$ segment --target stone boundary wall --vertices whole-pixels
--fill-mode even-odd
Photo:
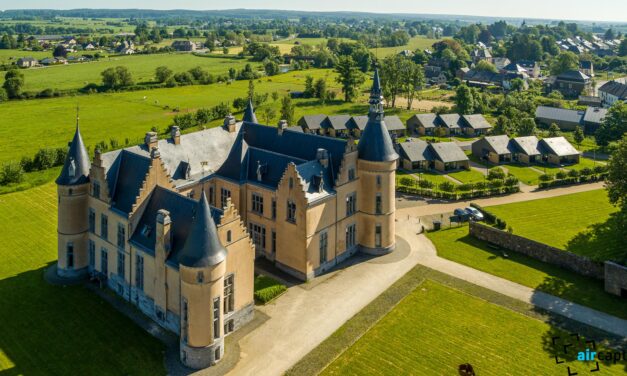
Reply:
[[[517,252],[538,260],[572,271],[582,275],[604,280],[604,264],[593,261],[586,257],[562,250],[527,238],[506,232],[489,226],[474,222],[470,222],[469,229],[469,234],[474,237],[497,245],[511,251]]]
[[[616,295],[621,296],[622,290],[627,291],[627,267],[618,264],[610,261],[605,261],[605,290],[609,293]]]

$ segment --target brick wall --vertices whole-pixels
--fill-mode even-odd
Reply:
[[[605,291],[612,294],[620,296],[621,294],[621,289],[627,290],[627,267],[620,265],[610,261],[605,261]]]
[[[585,276],[593,277],[599,279],[604,279],[604,268],[603,264],[593,261],[585,257],[569,252],[538,242],[488,226],[479,223],[471,222],[469,229],[470,235],[474,237],[497,245],[508,250],[520,253],[541,261],[572,271]]]

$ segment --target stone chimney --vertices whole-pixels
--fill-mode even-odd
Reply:
[[[97,147],[94,152],[94,156],[93,165],[97,167],[102,167],[102,154],[100,148]]]
[[[151,153],[150,154],[152,159],[155,159],[160,158],[160,152],[159,150],[156,146],[151,149]]]
[[[171,250],[171,219],[168,210],[160,209],[157,214],[156,219],[156,233],[155,231],[156,238],[155,251],[163,251],[166,260]]]
[[[144,140],[145,144],[148,149],[148,150],[152,150],[153,148],[157,147],[158,139],[157,132],[151,131],[150,132],[146,132],[145,138]]]
[[[171,135],[172,141],[175,145],[179,145],[180,143],[180,136],[181,138],[180,128],[177,126],[172,126],[171,131]]]
[[[231,133],[235,132],[236,119],[235,118],[232,114],[229,114],[225,117],[223,126]]]
[[[284,130],[287,129],[288,125],[287,121],[283,119],[278,122],[278,134],[281,135],[282,135]]]
[[[317,151],[316,158],[323,167],[326,168],[328,167],[329,161],[328,151],[326,149],[319,148]]]

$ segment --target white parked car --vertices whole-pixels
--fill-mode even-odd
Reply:
[[[472,219],[476,221],[480,221],[484,220],[484,215],[477,209],[472,207],[468,207],[464,209],[468,212],[472,218]]]

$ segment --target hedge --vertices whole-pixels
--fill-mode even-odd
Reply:
[[[263,275],[259,275],[255,277],[254,284],[254,297],[256,301],[262,304],[265,304],[277,297],[286,291],[287,287],[276,280],[270,277]]]

